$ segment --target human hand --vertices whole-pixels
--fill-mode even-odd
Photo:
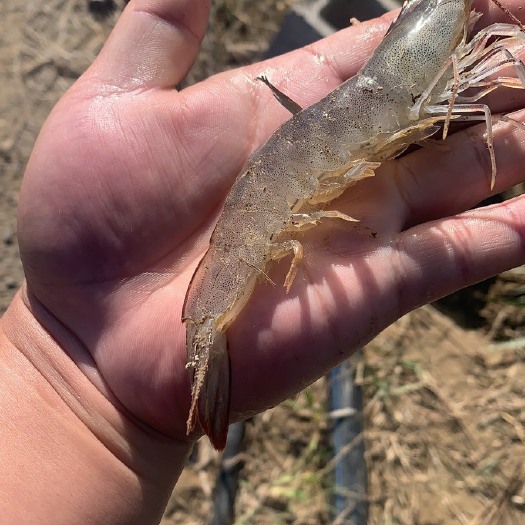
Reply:
[[[24,178],[19,207],[19,234],[21,254],[27,278],[27,301],[30,309],[95,386],[140,421],[165,434],[184,441],[190,389],[186,364],[185,336],[181,320],[182,304],[192,273],[206,249],[220,206],[249,154],[288,116],[263,84],[253,81],[259,73],[273,71],[271,80],[303,106],[314,102],[358,70],[389,24],[392,16],[350,28],[310,47],[254,66],[219,75],[179,92],[174,90],[192,64],[207,23],[208,2],[132,1],[96,62],[59,102],[40,134]],[[488,208],[462,213],[488,196],[490,166],[481,125],[450,136],[445,149],[439,143],[383,165],[374,178],[361,182],[330,206],[359,219],[378,234],[373,240],[329,220],[301,237],[306,255],[289,295],[280,287],[262,283],[228,333],[232,370],[232,411],[236,419],[260,411],[297,392],[353,352],[406,311],[452,291],[524,262],[525,198]],[[498,166],[496,192],[523,181],[523,131],[503,122],[495,126],[495,147]],[[497,112],[522,108],[520,93],[499,92],[490,101]],[[272,269],[271,280],[282,284],[289,260],[283,260]],[[492,7],[483,24],[505,16]]]

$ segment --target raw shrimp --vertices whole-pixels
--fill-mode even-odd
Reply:
[[[487,140],[492,166],[492,186],[496,174],[489,108],[476,102],[498,86],[521,87],[525,84],[523,65],[502,44],[524,37],[518,25],[495,24],[481,31],[468,41],[468,34],[480,15],[471,10],[473,0],[408,0],[372,56],[359,72],[317,103],[303,110],[271,85],[278,98],[294,115],[249,157],[225,202],[224,210],[212,235],[209,248],[196,270],[187,293],[182,316],[187,332],[188,368],[191,374],[192,398],[187,427],[188,434],[198,421],[217,449],[225,447],[230,410],[230,364],[227,346],[227,331],[249,299],[258,280],[269,280],[266,273],[272,260],[288,255],[294,255],[283,286],[290,290],[303,252],[300,242],[290,237],[290,232],[314,226],[322,219],[356,220],[340,212],[323,210],[323,206],[361,179],[372,176],[380,163],[401,153],[408,145],[422,141],[435,133],[443,122],[445,137],[450,119],[486,120]],[[517,77],[489,78],[510,64],[515,66]]]

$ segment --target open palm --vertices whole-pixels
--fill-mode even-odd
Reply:
[[[181,310],[190,278],[208,243],[220,206],[247,156],[288,116],[262,84],[253,80],[262,72],[303,106],[314,102],[356,71],[382,35],[370,27],[385,29],[392,17],[348,29],[311,47],[251,67],[219,75],[179,92],[173,89],[191,67],[207,23],[208,1],[132,1],[96,62],[59,102],[42,130],[27,169],[20,198],[19,223],[20,248],[27,279],[28,299],[34,310],[52,314],[41,321],[95,385],[139,419],[158,430],[183,439],[190,393]],[[289,260],[282,260],[270,275],[277,286],[264,282],[228,334],[233,376],[232,408],[237,418],[272,405],[313,381],[409,309],[525,261],[525,198],[456,216],[488,196],[490,165],[481,127],[453,135],[446,147],[435,145],[384,165],[375,177],[363,182],[331,205],[359,219],[378,234],[375,238],[330,220],[302,237],[306,257],[289,294],[281,287]],[[495,127],[498,168],[497,192],[524,180],[523,131],[502,122]],[[491,102],[496,111],[521,108],[518,91]]]

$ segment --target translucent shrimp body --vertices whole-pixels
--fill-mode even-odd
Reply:
[[[339,212],[322,210],[322,205],[333,199],[359,180],[372,175],[382,161],[394,157],[411,144],[420,141],[436,132],[437,124],[466,113],[480,112],[487,118],[487,110],[470,95],[468,104],[460,104],[462,90],[476,87],[481,95],[497,86],[485,78],[511,62],[508,53],[487,42],[491,36],[522,37],[519,28],[510,24],[498,24],[479,33],[471,42],[467,43],[468,31],[478,16],[471,11],[472,0],[409,0],[370,59],[358,73],[314,105],[299,111],[250,156],[226,199],[224,210],[211,237],[209,249],[196,270],[187,293],[183,314],[187,332],[188,366],[192,382],[192,403],[187,426],[190,433],[198,420],[216,448],[224,448],[230,409],[230,368],[226,332],[248,300],[258,281],[264,279],[272,260],[291,254],[293,258],[285,284],[289,290],[302,255],[302,247],[297,240],[290,240],[289,232],[316,225],[323,218],[353,219]],[[496,83],[520,88],[525,76],[519,71],[519,79],[500,80]]]

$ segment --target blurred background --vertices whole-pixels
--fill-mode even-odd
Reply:
[[[198,443],[166,510],[162,524],[349,524],[489,525],[525,523],[525,281],[525,268],[519,268],[405,316],[366,347],[360,355],[338,371],[357,406],[333,413],[333,377],[320,380],[298,396],[247,422],[222,469],[220,457],[204,439]],[[122,0],[12,0],[0,3],[0,232],[0,307],[3,312],[23,279],[16,239],[16,203],[23,170],[41,125],[57,100],[94,59],[126,3]],[[377,16],[401,4],[395,0],[214,0],[209,27],[199,58],[182,87],[224,70],[245,65],[311,41],[350,24],[351,17],[360,20]],[[333,431],[341,421],[350,422],[352,437],[338,442]],[[364,462],[340,476],[336,473],[349,457]],[[226,487],[226,498],[219,504],[220,487]],[[219,512],[217,505],[231,505],[229,512]]]

